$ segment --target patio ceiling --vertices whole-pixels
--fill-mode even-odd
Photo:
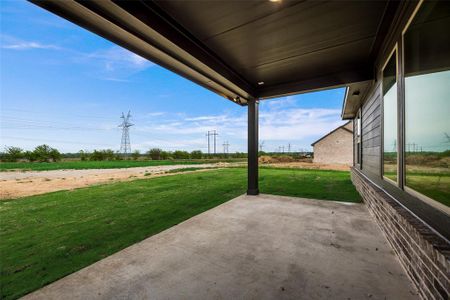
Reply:
[[[32,2],[183,76],[239,104],[244,104],[250,99],[275,97],[314,90],[345,86],[362,86],[373,78],[373,61],[397,6],[397,2],[387,1],[280,1],[147,1],[143,0],[131,1],[84,1],[32,0]]]

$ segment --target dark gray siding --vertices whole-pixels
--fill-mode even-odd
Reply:
[[[362,126],[362,170],[369,175],[376,176],[380,175],[381,167],[380,163],[381,147],[381,92],[380,94],[381,86],[380,81],[378,81],[372,88],[370,93],[362,107],[362,116],[361,120]]]

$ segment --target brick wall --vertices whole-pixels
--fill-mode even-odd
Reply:
[[[358,191],[361,195],[371,214],[376,220],[409,276],[416,286],[424,299],[449,299],[450,289],[450,244],[438,235],[421,221],[369,180],[356,169],[352,168],[351,174],[353,183]]]
[[[351,165],[353,161],[353,151],[352,147],[353,143],[353,135],[352,133],[341,128],[339,128],[334,132],[329,135],[322,140],[316,143],[313,147],[314,157],[313,161],[316,163],[341,164]]]

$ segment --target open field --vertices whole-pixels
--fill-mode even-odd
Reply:
[[[425,165],[411,165],[413,164],[406,165],[406,186],[426,196],[447,206],[450,206],[450,172],[448,167],[448,163],[443,161],[449,159],[446,157],[441,159],[439,165],[434,161]],[[385,164],[385,169],[384,176],[394,181],[397,181],[396,164]],[[431,164],[436,163],[436,165]]]
[[[102,161],[68,161],[41,163],[43,162],[0,162],[0,171],[17,170],[32,170],[36,171],[53,170],[74,169],[78,170],[85,169],[102,169],[125,168],[170,165],[177,165],[186,164],[186,165],[207,163],[226,162],[233,162],[246,161],[242,159],[200,159],[196,160],[132,160]]]
[[[246,188],[246,168],[227,168],[198,173],[183,174],[102,185],[70,191],[64,191],[0,202],[1,229],[0,233],[1,271],[1,298],[8,299],[16,298],[86,266],[122,249],[244,193]],[[311,170],[261,168],[260,173],[261,183],[260,189],[264,193],[312,198],[357,202],[361,199],[351,184],[349,172]]]
[[[308,162],[279,162],[277,163],[273,163],[261,164],[261,166],[270,166],[278,168],[298,168],[302,169],[321,170],[331,170],[344,171],[348,171],[350,170],[350,166],[341,164],[327,164]]]
[[[151,166],[143,167],[112,169],[55,170],[45,171],[30,171],[0,172],[0,200],[16,198],[64,190],[69,190],[94,185],[134,180],[140,178],[145,178],[159,176],[163,176],[174,172],[189,171],[229,166],[232,165],[227,163],[219,163],[215,164],[176,165]]]
[[[39,171],[11,170],[7,172],[0,172],[0,200],[17,198],[22,197],[64,190],[68,190],[100,184],[111,183],[122,181],[128,181],[146,177],[164,176],[174,172],[189,171],[193,171],[201,169],[242,166],[246,162],[219,162],[221,163],[168,165],[127,168],[105,169],[74,169]],[[331,170],[349,170],[348,166],[318,164],[310,162],[290,162],[286,163],[274,163],[261,165],[264,167],[312,169]]]
[[[450,174],[439,175],[431,174],[411,173],[407,173],[406,182],[406,186],[415,190],[445,205],[450,207]]]

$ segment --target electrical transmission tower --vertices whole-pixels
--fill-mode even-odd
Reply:
[[[260,142],[262,143],[259,144],[259,151],[262,152],[263,150],[264,145],[265,141],[264,140]]]
[[[229,152],[229,145],[228,141],[227,141],[223,143],[224,151],[223,149],[224,154],[228,154]]]
[[[120,150],[119,152],[126,156],[130,154],[131,153],[131,149],[129,132],[129,128],[135,124],[130,123],[131,116],[130,111],[129,111],[126,117],[123,112],[121,117],[123,120],[121,124],[118,126],[122,128],[122,134]]]

